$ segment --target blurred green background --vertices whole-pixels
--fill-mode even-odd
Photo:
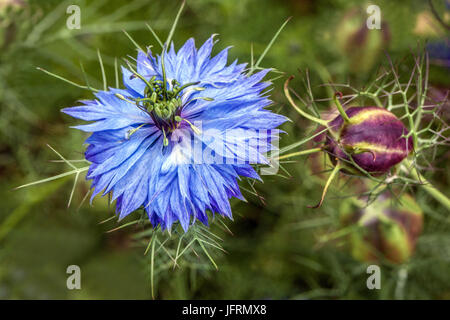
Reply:
[[[102,80],[97,55],[97,47],[101,52],[109,85],[114,85],[114,59],[135,54],[134,46],[120,30],[125,29],[141,46],[158,45],[144,23],[149,23],[162,38],[166,37],[179,6],[179,1],[152,0],[38,1],[0,0],[0,220],[0,299],[151,299],[148,259],[144,255],[144,247],[136,244],[133,236],[141,227],[126,228],[110,233],[105,233],[116,226],[115,222],[99,224],[115,212],[105,199],[99,198],[78,208],[89,187],[83,178],[78,182],[71,207],[67,208],[73,176],[20,190],[12,190],[17,186],[67,171],[66,164],[50,162],[58,158],[45,144],[49,144],[69,159],[82,159],[85,134],[69,128],[75,121],[59,111],[62,107],[74,106],[78,99],[92,98],[90,92],[69,85],[36,70],[38,66],[78,83],[84,83],[80,61],[92,86],[100,88]],[[226,254],[216,254],[219,272],[209,267],[170,269],[159,274],[155,288],[157,299],[307,299],[314,298],[337,299],[450,299],[450,215],[444,208],[420,190],[414,189],[414,196],[424,213],[424,228],[413,256],[402,264],[382,263],[381,290],[368,290],[366,284],[368,263],[355,260],[340,242],[318,243],[318,236],[337,230],[339,209],[346,200],[331,192],[323,208],[313,210],[306,207],[320,197],[323,181],[314,175],[304,158],[283,166],[292,177],[266,176],[263,183],[254,184],[260,197],[245,192],[248,203],[233,201],[235,221],[227,223],[233,234],[221,233]],[[213,33],[219,34],[215,52],[231,45],[229,61],[250,62],[251,45],[256,57],[260,55],[277,30],[288,17],[292,18],[262,63],[262,67],[273,67],[289,75],[309,68],[314,94],[327,98],[327,91],[318,84],[331,81],[363,87],[385,58],[384,49],[395,60],[401,60],[427,40],[432,44],[430,78],[435,94],[443,96],[449,87],[447,31],[435,17],[426,0],[375,1],[381,8],[382,28],[352,39],[353,34],[365,27],[366,9],[370,2],[335,0],[188,0],[174,37],[177,49],[190,37],[194,37],[198,46]],[[291,110],[282,93],[283,78],[274,81],[273,110],[289,116],[293,122],[282,125],[285,132],[280,147],[302,139],[310,132],[309,124]],[[441,169],[427,176],[446,195],[450,189],[449,150],[442,150],[434,167]],[[66,26],[66,7],[75,3],[81,8],[81,30],[69,30]],[[68,290],[66,268],[73,264],[82,267],[81,290]],[[450,13],[446,1],[432,1],[436,10],[447,24]],[[300,81],[296,80],[291,85],[300,91]]]

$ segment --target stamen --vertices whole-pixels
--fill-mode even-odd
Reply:
[[[136,102],[127,99],[122,95],[118,93],[116,93],[115,96],[120,99],[127,102],[134,104]]]
[[[190,100],[185,103],[186,105],[192,102],[193,101],[198,100],[213,101],[214,101],[214,99],[209,97],[198,97],[194,98]]]
[[[142,124],[136,128],[134,129],[128,130],[126,134],[126,139],[129,140],[132,134],[133,134],[139,130],[139,129],[145,125],[147,124],[145,123],[143,124]]]
[[[162,128],[163,134],[163,145],[164,147],[168,146],[169,141],[168,143],[168,141],[164,127]]]
[[[201,130],[190,122],[189,120],[182,118],[179,116],[175,116],[175,120],[178,122],[184,121],[189,124],[191,128],[194,132],[195,134],[199,135],[201,134]]]

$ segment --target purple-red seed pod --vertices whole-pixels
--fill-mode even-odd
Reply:
[[[354,74],[363,74],[368,72],[372,69],[389,45],[391,41],[390,27],[383,18],[379,30],[369,29],[367,26],[368,17],[366,12],[360,8],[354,8],[347,11],[339,20],[338,25],[332,26],[334,35],[335,44],[334,48],[340,53],[350,72]]]
[[[406,138],[408,131],[402,122],[392,113],[386,109],[372,106],[364,107],[350,107],[345,111],[349,119],[346,122],[341,115],[336,116],[329,124],[329,132],[326,136],[325,149],[329,154],[331,159],[335,164],[338,159],[343,166],[344,171],[360,174],[362,172],[357,166],[373,175],[379,175],[385,173],[392,167],[402,161],[413,149],[413,141],[411,137]],[[356,163],[357,167],[353,164],[352,159]]]
[[[414,252],[417,239],[421,233],[423,224],[423,214],[421,209],[410,195],[405,194],[395,200],[388,192],[379,196],[377,200],[366,207],[356,210],[349,208],[341,208],[340,219],[344,226],[351,228],[347,239],[352,254],[357,260],[364,261],[379,261],[384,258],[394,263],[402,263],[408,260]]]
[[[327,152],[334,166],[325,184],[321,199],[317,205],[308,207],[315,208],[321,207],[330,184],[340,171],[360,175],[381,175],[388,172],[391,168],[405,159],[414,148],[413,140],[404,124],[391,112],[384,108],[371,106],[351,107],[345,111],[338,98],[342,98],[342,93],[336,92],[333,98],[339,114],[331,120],[316,117],[304,111],[296,105],[289,91],[289,84],[293,77],[292,75],[285,81],[284,88],[285,95],[292,107],[304,117],[320,125],[319,132],[314,135],[314,142],[324,142],[323,147],[306,150],[298,154],[309,154],[323,150]]]

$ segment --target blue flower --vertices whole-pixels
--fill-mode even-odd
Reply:
[[[86,178],[91,179],[94,190],[92,198],[101,192],[105,195],[111,192],[120,220],[140,207],[145,208],[152,225],[170,229],[177,220],[185,231],[198,219],[207,226],[208,222],[207,211],[232,218],[229,199],[233,197],[244,200],[238,185],[239,176],[260,179],[251,164],[268,164],[263,154],[273,149],[272,143],[278,136],[278,126],[288,119],[265,109],[272,102],[261,92],[271,84],[261,81],[270,70],[264,70],[250,76],[245,73],[246,65],[235,62],[227,66],[228,48],[211,58],[214,40],[212,36],[197,50],[193,39],[188,40],[176,53],[172,42],[171,48],[161,56],[154,57],[151,52],[138,52],[136,67],[122,68],[125,89],[110,88],[106,91],[97,91],[95,100],[82,101],[82,105],[61,110],[75,118],[93,122],[73,127],[93,134],[85,141],[88,145],[85,156],[91,164]]]

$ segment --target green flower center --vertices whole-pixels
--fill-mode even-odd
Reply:
[[[181,122],[185,121],[193,130],[198,135],[199,129],[186,119],[180,117],[183,106],[195,100],[201,99],[209,101],[214,100],[206,97],[196,97],[188,101],[183,104],[181,92],[188,87],[199,84],[199,82],[194,82],[181,85],[176,79],[170,80],[171,87],[167,89],[167,82],[165,80],[157,80],[154,75],[149,81],[135,71],[132,77],[138,77],[146,83],[144,91],[144,98],[139,98],[125,97],[119,94],[116,94],[117,97],[130,103],[134,104],[140,109],[150,115],[154,123],[164,133],[164,146],[168,145],[167,135],[175,130]],[[137,128],[130,130],[127,135],[128,138],[146,124],[143,124]],[[195,87],[190,90],[197,91],[203,91],[204,87]]]
[[[182,106],[182,101],[179,93],[186,87],[194,84],[189,84],[182,87],[176,79],[172,80],[172,91],[164,88],[162,80],[155,80],[154,76],[148,83],[144,91],[145,98],[140,100],[142,101],[142,105],[148,113],[152,113],[156,117],[163,120],[168,120],[174,117],[181,108]]]

